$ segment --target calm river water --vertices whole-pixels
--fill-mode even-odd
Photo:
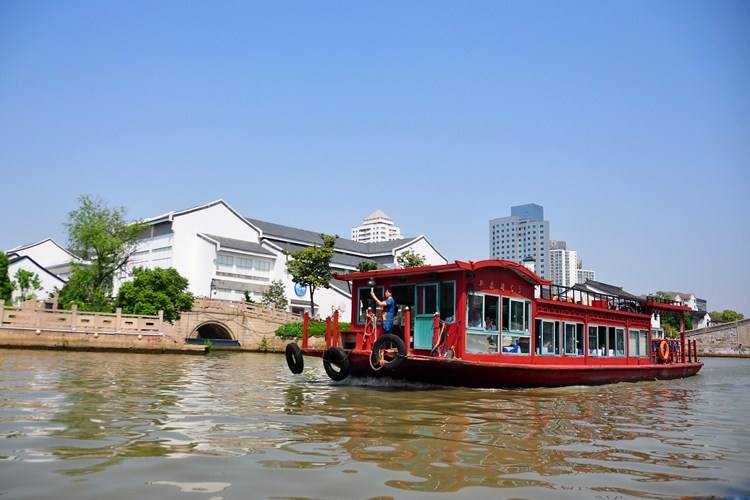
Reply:
[[[538,390],[475,390],[377,384],[335,385],[329,381],[317,360],[309,359],[303,376],[291,376],[281,355],[217,353],[206,356],[151,355],[0,350],[0,498],[175,498],[184,499],[275,498],[365,498],[514,497],[597,498],[749,495],[750,487],[750,360],[709,359],[699,376],[684,380]]]

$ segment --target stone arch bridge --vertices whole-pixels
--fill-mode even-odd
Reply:
[[[270,350],[280,350],[284,344],[283,340],[275,336],[276,329],[283,324],[302,321],[301,315],[283,311],[272,310],[257,304],[209,299],[196,299],[192,311],[181,314],[181,318],[163,329],[166,334],[170,330],[173,338],[196,344],[202,344],[209,338],[216,347],[230,346],[246,350],[256,350],[263,348]]]

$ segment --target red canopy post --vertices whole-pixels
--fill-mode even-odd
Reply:
[[[434,314],[433,321],[433,336],[432,343],[433,347],[437,345],[439,333],[439,329],[440,321],[439,312],[435,312]]]
[[[406,348],[407,356],[410,352],[410,347],[411,341],[410,332],[411,314],[410,310],[407,306],[404,311],[403,329],[404,335],[404,341]]]
[[[686,360],[685,355],[685,325],[684,314],[683,314],[680,319],[680,323],[681,331],[680,335],[681,351],[681,363],[685,363]]]
[[[309,315],[306,311],[303,316],[303,331],[302,344],[302,348],[308,348],[309,330]]]
[[[331,317],[329,316],[327,317],[326,318],[326,345],[327,347],[331,347],[331,339],[332,335],[331,328]]]
[[[335,309],[333,317],[333,341],[334,345],[338,346],[339,344],[339,311]]]

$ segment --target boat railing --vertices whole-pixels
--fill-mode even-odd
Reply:
[[[647,314],[648,312],[643,301],[639,300],[607,294],[598,293],[560,285],[551,284],[540,286],[540,298],[548,300],[557,301],[606,309]]]

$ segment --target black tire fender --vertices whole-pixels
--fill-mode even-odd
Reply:
[[[299,346],[296,343],[292,342],[286,346],[285,353],[286,360],[289,368],[291,372],[295,374],[301,374],[304,368],[304,363],[303,354]]]
[[[370,357],[371,365],[376,366],[380,365],[381,352],[388,346],[395,346],[398,351],[398,355],[391,360],[382,364],[382,367],[389,370],[393,370],[399,367],[404,362],[406,354],[406,347],[404,341],[399,337],[393,334],[384,334],[377,339],[374,343]]]
[[[340,347],[329,347],[323,354],[323,366],[328,376],[335,381],[341,381],[348,377],[351,369],[351,366],[349,358],[346,352]]]

